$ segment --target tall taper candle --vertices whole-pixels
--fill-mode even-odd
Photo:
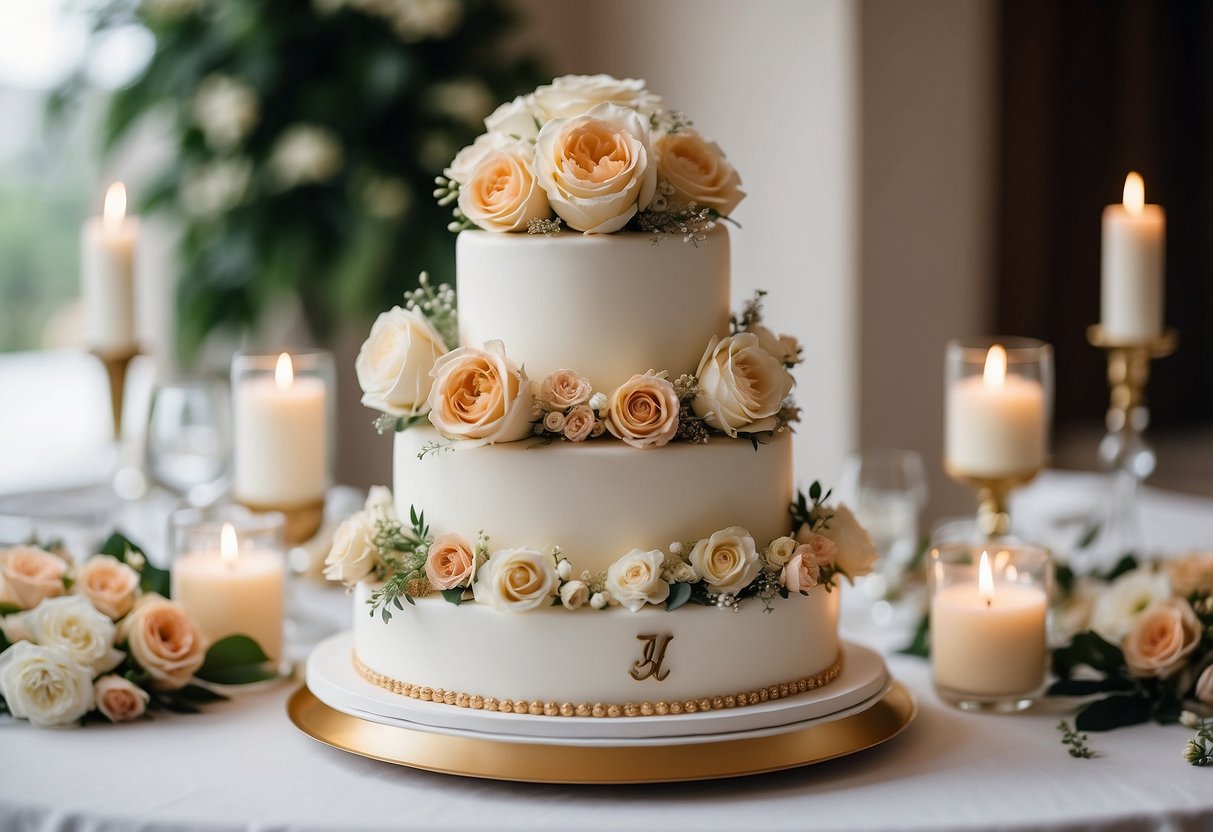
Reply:
[[[1161,336],[1164,326],[1164,293],[1165,215],[1160,205],[1144,204],[1144,181],[1139,174],[1130,171],[1125,182],[1122,204],[1108,205],[1103,211],[1102,228],[1101,324],[1104,336],[1111,342],[1140,343]]]
[[[101,353],[121,354],[133,352],[136,348],[135,327],[135,256],[139,226],[137,218],[126,215],[127,194],[122,183],[118,182],[110,186],[105,197],[102,217],[88,218],[82,230],[81,276],[87,347]]]

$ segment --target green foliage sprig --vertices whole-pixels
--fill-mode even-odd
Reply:
[[[374,591],[368,601],[371,617],[378,613],[385,623],[391,620],[393,608],[403,610],[401,598],[413,605],[415,596],[427,594],[431,589],[425,574],[425,564],[429,549],[433,541],[424,513],[410,507],[409,528],[393,517],[379,516],[375,524],[375,545],[378,552],[378,577],[385,583]]]
[[[1081,759],[1093,759],[1097,754],[1087,746],[1088,738],[1087,734],[1080,734],[1071,729],[1067,721],[1063,719],[1058,722],[1057,728],[1061,733],[1061,743],[1067,746],[1067,752],[1071,757]]]

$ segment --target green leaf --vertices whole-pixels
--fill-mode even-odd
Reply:
[[[1118,695],[1104,698],[1091,703],[1082,709],[1075,718],[1076,731],[1103,731],[1143,723],[1150,719],[1152,710],[1152,701],[1146,697],[1134,695]]]
[[[195,674],[198,679],[218,684],[235,685],[273,679],[277,674],[276,669],[268,665],[269,658],[254,640],[244,635],[235,635],[219,640],[209,649],[202,667]]]
[[[929,654],[929,617],[924,615],[917,626],[911,642],[904,647],[897,651],[899,654],[927,658]]]
[[[18,613],[22,611],[21,607],[13,603],[7,602],[0,602],[0,617],[2,617]]]
[[[1090,547],[1098,538],[1101,531],[1101,524],[1097,522],[1089,525],[1087,529],[1079,541],[1076,545],[1076,550],[1084,550]]]
[[[152,702],[172,712],[182,714],[196,714],[201,712],[200,708],[186,697],[179,696],[177,692],[161,692],[153,694]]]
[[[1125,668],[1124,656],[1120,648],[1108,642],[1091,630],[1076,635],[1068,646],[1055,650],[1053,654],[1053,670],[1059,676],[1065,678],[1070,676],[1075,667],[1084,665],[1108,675],[1122,675]]]
[[[6,638],[2,629],[0,629],[0,654],[7,650],[12,644]]]
[[[110,555],[136,569],[141,574],[140,587],[143,592],[159,594],[167,598],[170,594],[171,581],[169,571],[154,566],[140,547],[120,532],[115,531],[105,540],[98,553]],[[139,566],[132,565],[130,556],[133,552],[140,557],[136,561]]]
[[[1132,691],[1136,687],[1131,680],[1117,677],[1108,677],[1101,679],[1059,679],[1048,688],[1046,696],[1087,696],[1099,693],[1120,692]]]
[[[1131,554],[1125,554],[1111,570],[1104,575],[1104,580],[1110,582],[1123,575],[1138,568],[1139,565],[1137,559]]]
[[[666,604],[666,611],[672,611],[684,605],[690,600],[692,593],[692,584],[685,582],[671,584],[670,592]]]
[[[202,703],[206,703],[222,701],[228,701],[229,697],[199,685],[190,684],[176,692],[179,696],[192,702]]]
[[[1059,563],[1055,565],[1054,574],[1055,581],[1062,594],[1067,597],[1072,594],[1076,579],[1074,571],[1066,564]]]
[[[461,605],[463,598],[463,594],[464,590],[461,588],[452,588],[454,589],[441,590],[442,597],[448,602],[457,606]]]
[[[809,497],[813,502],[817,502],[820,498],[822,494],[822,487],[819,481],[814,481],[809,488]]]

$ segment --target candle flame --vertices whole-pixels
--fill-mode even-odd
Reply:
[[[239,545],[234,526],[230,523],[225,522],[221,527],[220,540],[220,555],[222,560],[227,563],[231,563],[235,561],[238,555],[239,549]]]
[[[103,222],[108,227],[114,227],[120,224],[125,215],[127,206],[127,196],[125,187],[122,182],[115,182],[107,189],[103,206]]]
[[[1001,345],[995,344],[988,350],[984,366],[983,377],[985,385],[1000,387],[1004,385],[1006,373],[1007,359],[1005,348]]]
[[[985,602],[987,607],[991,605],[994,593],[993,578],[988,552],[983,551],[981,555],[979,566],[979,594]]]
[[[278,357],[275,369],[275,382],[279,389],[289,389],[293,383],[293,366],[289,354],[283,352]]]
[[[1141,215],[1145,203],[1144,190],[1144,179],[1136,172],[1130,172],[1126,177],[1123,192],[1123,204],[1128,213],[1134,216]]]

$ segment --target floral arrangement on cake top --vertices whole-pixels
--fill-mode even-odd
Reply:
[[[486,132],[460,151],[436,182],[435,196],[441,205],[453,205],[452,231],[474,228],[497,232],[558,233],[562,224],[586,234],[604,234],[627,230],[679,235],[696,245],[718,220],[727,219],[745,195],[739,175],[718,146],[698,133],[684,114],[668,109],[662,99],[648,90],[644,81],[600,75],[566,75],[501,105],[485,119]]]
[[[802,349],[794,336],[773,334],[762,322],[763,291],[757,292],[731,320],[731,334],[709,340],[696,371],[671,378],[668,370],[639,372],[610,392],[593,390],[591,382],[571,368],[554,371],[536,385],[509,356],[502,341],[457,348],[456,294],[445,284],[435,290],[423,273],[419,289],[406,295],[406,308],[396,307],[378,317],[355,362],[364,404],[383,413],[375,424],[379,431],[402,430],[428,420],[446,439],[427,445],[420,455],[461,447],[467,448],[537,437],[542,443],[558,440],[578,443],[608,435],[638,449],[660,448],[674,440],[702,444],[714,436],[749,438],[757,445],[764,437],[787,429],[801,416],[790,395],[795,382],[789,370],[802,361]]]
[[[790,507],[792,533],[759,546],[747,530],[732,525],[695,541],[673,541],[666,549],[630,550],[603,572],[577,571],[558,547],[547,550],[525,547],[491,550],[489,537],[481,530],[474,540],[455,532],[433,537],[422,513],[412,507],[407,524],[397,516],[389,488],[372,488],[364,509],[340,524],[325,563],[325,578],[351,586],[366,579],[380,583],[370,598],[370,614],[380,614],[386,623],[404,603],[436,593],[455,606],[471,600],[505,612],[522,612],[546,605],[601,610],[618,606],[635,613],[650,605],[662,605],[668,612],[691,602],[736,611],[746,598],[756,598],[771,612],[773,598],[807,593],[818,586],[829,592],[838,576],[853,579],[871,572],[877,554],[871,539],[845,505],[826,505],[831,495],[814,482],[807,497],[801,493]]]
[[[211,644],[181,606],[169,600],[169,573],[150,564],[140,549],[120,534],[113,534],[96,554],[77,565],[60,545],[20,545],[0,549],[0,711],[44,728],[95,720],[125,722],[140,719],[153,709],[195,714],[202,705],[228,698],[196,681],[241,685],[273,678],[277,672],[266,667],[268,658],[252,638],[234,635]]]

